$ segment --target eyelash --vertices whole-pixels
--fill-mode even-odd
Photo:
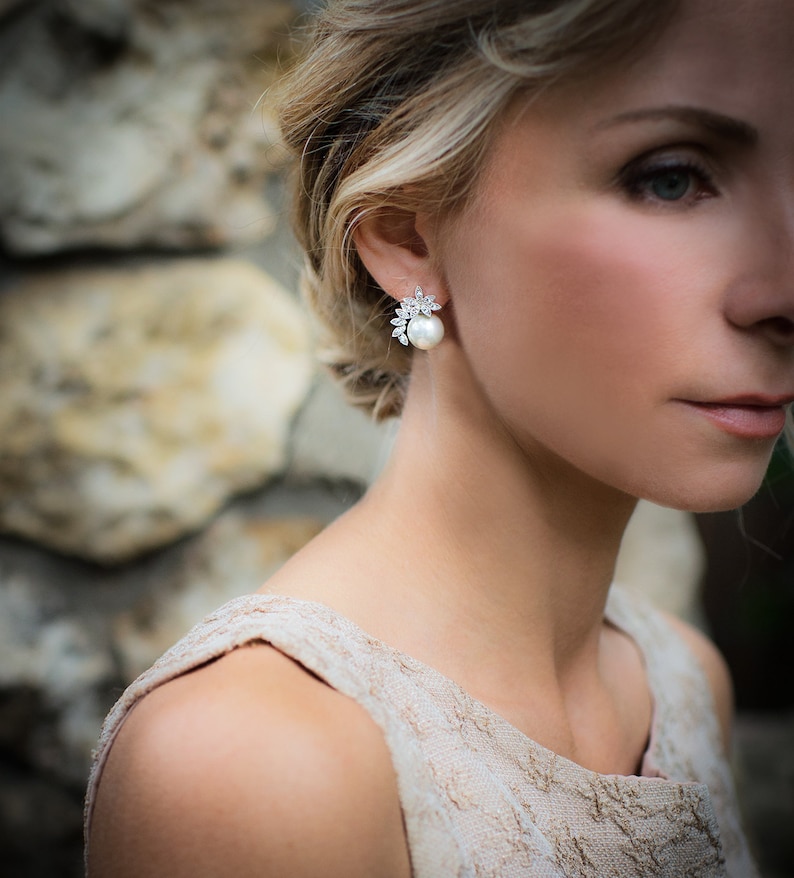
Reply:
[[[633,200],[648,202],[658,205],[673,207],[678,205],[695,203],[707,197],[717,195],[717,190],[713,176],[703,165],[691,159],[672,157],[668,159],[641,159],[631,163],[620,172],[619,184]],[[689,191],[682,197],[675,199],[665,199],[649,191],[650,184],[655,180],[672,173],[686,174],[695,186],[695,192]]]

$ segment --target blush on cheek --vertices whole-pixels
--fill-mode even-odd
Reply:
[[[568,332],[580,342],[607,333],[638,354],[657,337],[663,340],[673,324],[678,324],[691,298],[692,273],[699,265],[690,243],[682,239],[681,231],[656,220],[650,229],[642,229],[642,220],[628,221],[625,208],[620,212],[601,211],[597,215],[573,218],[569,215],[559,227],[549,225],[533,250],[531,270],[536,278],[534,295],[543,296],[543,307],[550,319],[558,319],[562,311],[568,316]]]

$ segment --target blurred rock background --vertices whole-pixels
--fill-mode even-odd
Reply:
[[[362,494],[386,457],[394,427],[377,427],[347,405],[313,364],[311,325],[296,296],[299,259],[284,217],[283,159],[266,91],[296,51],[295,26],[311,4],[292,0],[0,0],[0,874],[5,878],[74,878],[81,875],[82,798],[88,764],[102,718],[125,686],[203,615],[235,595],[253,590],[291,554]],[[698,587],[706,559],[694,518],[642,504],[626,538],[617,577],[693,622],[708,626]],[[765,761],[752,761],[769,740],[763,714],[753,714],[744,724],[748,794],[767,827],[794,815],[793,724],[776,724],[776,802],[766,802]],[[775,647],[774,660],[790,669],[773,714],[792,709],[790,648]],[[770,875],[784,875],[787,851],[766,842]],[[707,567],[718,596],[727,575]],[[767,604],[786,592],[786,585],[766,590]],[[722,558],[719,534],[710,552]],[[726,537],[739,551],[748,541]],[[748,648],[739,636],[738,661]]]

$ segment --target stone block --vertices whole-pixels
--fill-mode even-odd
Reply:
[[[205,616],[233,598],[254,591],[293,554],[321,530],[323,521],[310,517],[290,517],[269,519],[247,516],[238,511],[228,511],[212,523],[182,554],[176,567],[153,564],[142,581],[145,590],[134,606],[117,616],[113,625],[114,652],[120,661],[123,678],[129,682],[144,671],[164,652]]]
[[[319,375],[311,392],[295,423],[291,442],[290,477],[301,479],[321,478],[356,482],[363,485],[370,485],[385,464],[398,427],[397,420],[378,425],[361,410],[352,407],[345,400],[338,386],[326,373]]]
[[[102,720],[125,686],[207,614],[232,598],[256,590],[285,561],[348,505],[330,491],[316,486],[292,487],[282,484],[238,499],[199,533],[118,568],[108,569],[63,556],[28,543],[0,538],[0,754],[7,763],[74,788],[83,786]]]
[[[307,393],[313,370],[307,327],[297,303],[264,272],[250,264],[230,259],[159,262],[131,269],[79,269],[29,274],[0,296],[0,530],[105,564],[120,562],[175,539],[206,522],[232,494],[259,486],[285,466],[290,422]]]
[[[8,251],[20,255],[45,254],[77,248],[195,248],[258,240],[272,229],[274,218],[262,192],[263,182],[273,163],[271,115],[258,99],[276,75],[276,44],[295,10],[282,0],[168,0],[155,4],[138,0],[58,0],[20,5],[15,14],[0,18],[0,240]]]

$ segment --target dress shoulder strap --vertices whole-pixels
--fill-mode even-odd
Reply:
[[[362,704],[383,732],[394,765],[408,837],[414,874],[461,876],[466,874],[456,837],[426,759],[417,743],[420,737],[409,726],[428,720],[409,709],[415,698],[410,666],[402,666],[400,654],[367,634],[350,621],[326,606],[279,595],[252,594],[233,599],[202,621],[127,688],[106,719],[92,763],[85,805],[85,831],[88,836],[98,786],[110,749],[126,718],[145,695],[163,684],[247,644],[262,642],[273,646],[337,690]]]

